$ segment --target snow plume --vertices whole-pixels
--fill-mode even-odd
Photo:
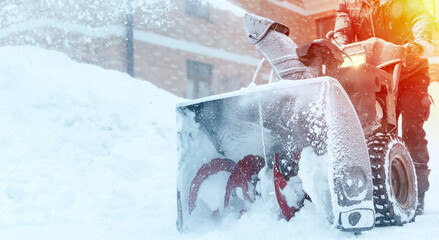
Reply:
[[[176,9],[175,0],[47,0],[32,1],[26,0],[2,0],[0,4],[0,46],[7,45],[31,45],[66,52],[73,58],[79,61],[100,65],[107,59],[117,58],[117,50],[113,50],[110,57],[101,49],[119,49],[123,51],[127,31],[131,26],[148,30],[155,28],[165,28],[173,24],[173,17],[171,13]]]
[[[122,35],[130,13],[134,16],[134,23],[136,27],[141,26],[146,26],[146,28],[161,27],[172,22],[171,11],[176,8],[174,0],[92,0],[51,0],[39,1],[17,0],[4,0],[0,2],[0,27],[3,30],[0,34],[0,45],[13,45],[22,44],[24,38],[26,44],[33,44],[53,32],[59,38],[66,38],[62,35],[70,32],[75,33],[89,31],[99,32],[100,35]],[[46,31],[51,28],[50,32]]]
[[[101,26],[124,22],[124,15],[132,10],[138,17],[140,24],[160,25],[164,24],[170,11],[175,7],[175,3],[170,0],[92,0],[51,0],[39,1],[17,0],[5,0],[0,3],[0,26],[2,27],[28,20],[47,18],[55,18],[61,20],[67,20],[71,23],[76,24],[88,24],[92,27]]]
[[[231,2],[226,0],[203,0],[203,2],[211,4],[213,7],[218,9],[228,11],[238,16],[239,17],[243,17],[244,15],[247,11]]]
[[[146,1],[136,0],[132,0],[132,9],[141,9],[145,13],[142,17],[144,20],[142,24],[144,24],[147,26],[157,26],[159,27],[166,24],[173,22],[173,18],[170,14],[171,11],[176,8],[174,1],[168,0],[150,0]]]

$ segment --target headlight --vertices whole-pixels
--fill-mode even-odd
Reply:
[[[346,199],[352,201],[361,201],[365,199],[368,191],[367,190],[367,179],[366,174],[362,168],[357,166],[353,166],[346,169],[343,176],[343,182],[342,186]]]
[[[344,61],[341,66],[342,68],[347,67],[356,67],[362,64],[366,63],[366,56],[363,52],[362,54],[353,55],[349,57],[345,57],[344,60]]]

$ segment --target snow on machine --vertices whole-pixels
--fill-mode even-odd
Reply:
[[[397,91],[400,73],[404,63],[406,53],[404,48],[378,39],[374,39],[339,47],[327,39],[316,40],[299,48],[288,36],[289,28],[274,21],[247,13],[244,20],[245,32],[249,40],[270,64],[280,81],[181,103],[177,107],[178,146],[179,160],[178,164],[177,197],[178,213],[177,226],[180,231],[186,231],[215,223],[224,218],[238,218],[252,207],[252,203],[259,201],[271,202],[280,215],[288,220],[303,206],[305,201],[312,201],[329,222],[342,230],[357,232],[371,229],[375,226],[400,225],[414,220],[417,201],[417,184],[412,160],[398,133]]]

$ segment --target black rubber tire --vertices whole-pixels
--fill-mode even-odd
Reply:
[[[373,178],[373,184],[374,188],[373,193],[374,203],[376,215],[375,220],[375,226],[383,226],[402,225],[408,222],[414,221],[417,204],[417,182],[413,162],[408,151],[403,142],[400,138],[383,134],[379,134],[368,139],[368,146]]]

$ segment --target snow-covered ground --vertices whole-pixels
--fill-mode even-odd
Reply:
[[[257,202],[255,206],[237,222],[225,222],[212,229],[205,229],[181,235],[176,229],[176,176],[177,166],[175,120],[175,104],[183,100],[148,83],[119,72],[106,70],[96,66],[77,63],[60,53],[27,46],[22,47],[0,47],[0,239],[219,239],[435,239],[439,232],[439,204],[435,201],[439,196],[439,152],[437,148],[439,141],[439,106],[433,106],[430,121],[426,124],[431,154],[431,189],[427,194],[425,215],[416,218],[416,222],[400,227],[376,228],[358,236],[336,230],[318,214],[313,204],[309,203],[289,222],[277,219],[277,215]],[[433,83],[429,92],[439,101],[439,83]]]

